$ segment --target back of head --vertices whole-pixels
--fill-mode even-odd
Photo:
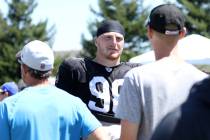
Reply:
[[[184,30],[185,22],[185,18],[181,11],[174,5],[172,4],[165,4],[155,7],[151,12],[148,21],[147,25],[154,30],[162,34],[170,36],[175,36],[180,34],[180,32]]]
[[[43,42],[38,40],[34,40],[25,45],[22,50],[21,50],[19,54],[20,56],[19,58],[20,62],[24,64],[29,67],[30,70],[33,76],[34,74],[35,78],[39,79],[46,78],[44,77],[48,78],[52,69],[53,69],[54,61],[54,55],[52,50],[47,44]]]
[[[103,34],[109,32],[116,32],[122,34],[124,37],[125,33],[123,26],[117,21],[113,20],[104,20],[99,26],[97,30],[96,36],[98,37]]]

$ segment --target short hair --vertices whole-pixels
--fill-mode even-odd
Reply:
[[[46,71],[42,71],[36,70],[27,66],[32,77],[36,79],[41,80],[49,78],[52,73],[52,70]]]

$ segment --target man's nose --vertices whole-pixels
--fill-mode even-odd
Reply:
[[[115,46],[117,43],[117,38],[115,37],[113,37],[112,40],[113,45]]]

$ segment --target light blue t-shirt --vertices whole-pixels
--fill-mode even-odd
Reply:
[[[101,125],[99,121],[94,117],[83,102],[78,98],[71,95],[64,91],[53,86],[38,86],[36,87],[29,87],[20,92],[20,93],[5,99],[4,101],[0,103],[0,139],[3,140],[78,140],[82,137],[86,137],[97,128]]]

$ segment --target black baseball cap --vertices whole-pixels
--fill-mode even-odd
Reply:
[[[97,37],[104,33],[109,32],[116,32],[122,34],[124,36],[125,36],[125,32],[123,27],[118,21],[114,20],[105,20],[99,25],[96,35]]]
[[[147,25],[151,26],[150,27],[158,32],[168,35],[178,35],[183,29],[185,25],[185,18],[181,11],[173,4],[165,4],[155,7],[151,12],[148,21]]]

